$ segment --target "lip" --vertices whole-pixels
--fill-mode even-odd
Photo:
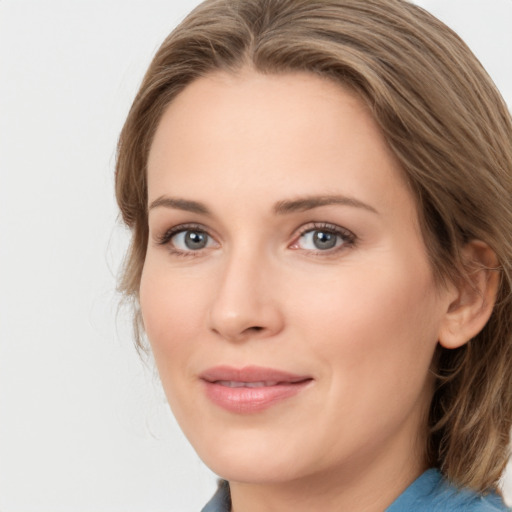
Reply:
[[[237,368],[226,366],[217,366],[206,370],[199,376],[204,384],[206,396],[215,404],[231,412],[240,413],[252,413],[262,411],[280,402],[296,395],[309,386],[313,380],[311,376],[295,374],[280,370],[255,366],[248,366],[241,368]]]

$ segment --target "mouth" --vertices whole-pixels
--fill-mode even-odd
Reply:
[[[250,388],[256,388],[276,386],[280,384],[286,384],[283,382],[274,381],[252,382],[228,381],[214,381],[216,384],[232,388],[239,388],[243,387]]]
[[[313,382],[313,377],[294,374],[275,369],[251,366],[239,369],[225,366],[218,366],[207,370],[201,374],[200,378],[204,384],[206,396],[216,405],[230,412],[241,413],[253,413],[262,411],[268,408],[296,395],[306,388]]]

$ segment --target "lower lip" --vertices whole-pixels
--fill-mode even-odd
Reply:
[[[252,413],[262,411],[288,398],[295,396],[307,387],[313,381],[309,380],[305,380],[297,383],[284,383],[272,386],[267,386],[254,388],[244,387],[233,388],[210,382],[205,381],[206,396],[215,404],[230,412],[241,413]]]

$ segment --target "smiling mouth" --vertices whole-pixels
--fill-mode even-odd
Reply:
[[[276,386],[280,384],[288,384],[284,382],[283,383],[276,381],[249,382],[229,381],[214,381],[215,384],[232,388],[240,388],[244,387],[249,388],[258,388]]]
[[[200,377],[204,384],[206,396],[216,405],[228,411],[241,414],[259,412],[268,408],[296,395],[309,386],[313,381],[313,377],[297,375],[274,369],[258,367],[245,367],[240,369],[225,367],[215,367],[203,372]]]

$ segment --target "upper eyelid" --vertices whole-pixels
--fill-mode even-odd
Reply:
[[[216,240],[216,238],[209,229],[202,225],[197,223],[183,223],[172,227],[166,230],[161,234],[155,234],[154,238],[158,244],[162,245],[170,241],[173,236],[184,231],[193,231],[204,232],[210,237]]]
[[[297,229],[294,233],[294,237],[300,236],[308,232],[317,230],[318,231],[322,230],[329,231],[342,235],[349,237],[356,238],[356,235],[352,231],[347,228],[332,223],[326,222],[312,222],[304,225]]]

